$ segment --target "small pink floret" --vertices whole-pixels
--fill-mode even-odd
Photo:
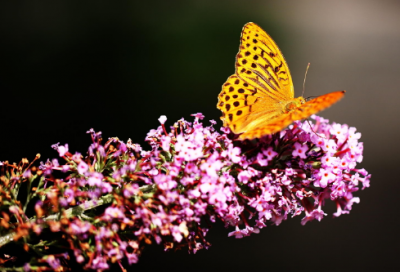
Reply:
[[[167,118],[165,115],[161,115],[158,120],[161,124],[164,124],[166,122]]]

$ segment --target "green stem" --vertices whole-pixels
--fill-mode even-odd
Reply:
[[[68,218],[72,216],[76,216],[81,215],[86,211],[100,206],[112,203],[114,199],[113,194],[108,194],[103,196],[96,200],[91,200],[77,206],[68,209],[64,211],[65,216]],[[0,247],[5,245],[14,240],[13,238],[16,232],[12,232],[0,237]],[[45,222],[48,221],[56,221],[60,219],[61,213],[56,213],[41,219]],[[140,187],[140,189],[143,193],[147,193],[152,191],[156,189],[156,185],[148,185]],[[37,220],[35,216],[30,219],[30,222],[34,222]]]

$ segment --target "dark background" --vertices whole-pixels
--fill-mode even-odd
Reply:
[[[228,231],[218,224],[207,236],[214,246],[190,256],[186,251],[165,254],[160,246],[150,246],[133,269],[141,270],[240,271],[248,270],[281,271],[365,271],[400,268],[398,261],[399,247],[399,145],[396,141],[399,135],[400,37],[400,3],[396,1],[304,1],[197,1],[127,1],[122,3],[97,1],[33,1],[29,2],[5,1],[0,2],[0,79],[1,107],[0,160],[19,161],[23,156],[33,160],[36,153],[42,153],[42,160],[58,156],[49,146],[57,142],[68,143],[72,152],[86,153],[90,138],[85,132],[91,128],[102,131],[105,139],[116,135],[123,140],[131,139],[142,144],[146,133],[159,125],[157,119],[161,114],[168,117],[167,126],[182,117],[189,119],[191,113],[202,112],[209,119],[219,120],[220,113],[215,107],[221,86],[234,71],[234,57],[238,50],[240,33],[244,24],[250,21],[256,22],[272,36],[283,51],[292,73],[297,96],[301,95],[302,84],[307,63],[312,63],[307,78],[305,97],[314,96],[338,90],[347,90],[345,99],[320,114],[332,121],[354,125],[361,133],[365,148],[363,167],[372,173],[371,188],[357,193],[362,203],[354,205],[351,214],[332,219],[333,205],[328,205],[324,210],[330,214],[323,220],[300,226],[300,217],[284,221],[280,227],[270,226],[259,234],[239,240],[227,237]]]

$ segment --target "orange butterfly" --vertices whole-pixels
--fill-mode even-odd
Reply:
[[[294,98],[294,87],[287,63],[277,45],[267,33],[255,23],[247,23],[242,30],[240,48],[236,58],[236,73],[229,77],[223,86],[218,98],[217,108],[222,111],[221,120],[236,134],[241,134],[238,139],[252,139],[257,138],[280,131],[289,125],[294,121],[304,119],[334,104],[344,96],[345,91],[339,91],[326,94],[306,102],[303,97]]]

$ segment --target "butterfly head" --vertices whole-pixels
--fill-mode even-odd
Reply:
[[[294,98],[294,99],[289,101],[284,107],[283,111],[284,113],[288,113],[293,110],[299,107],[305,103],[306,102],[304,98],[300,96],[301,97]]]

